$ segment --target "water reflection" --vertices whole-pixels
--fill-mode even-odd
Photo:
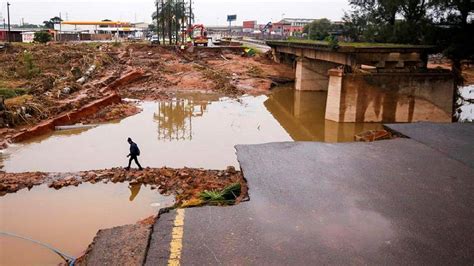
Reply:
[[[129,196],[129,201],[133,201],[137,196],[139,193],[141,188],[141,184],[132,184],[134,185],[129,185],[128,187],[131,193],[130,198]]]
[[[380,123],[339,123],[325,119],[325,115],[327,92],[318,92],[298,91],[288,88],[280,88],[273,91],[264,104],[267,109],[295,141],[313,141],[336,142],[345,142],[354,140],[354,135],[367,130],[374,130],[383,128]]]
[[[192,140],[193,135],[192,132],[192,117],[199,117],[203,115],[207,107],[207,103],[196,104],[192,101],[188,100],[175,100],[177,99],[167,102],[158,102],[157,112],[154,115],[154,119],[158,124],[158,140],[167,140],[171,141],[176,140]]]

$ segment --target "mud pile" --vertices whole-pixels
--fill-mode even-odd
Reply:
[[[116,68],[115,52],[105,49],[101,46],[88,44],[53,44],[49,45],[13,45],[0,54],[0,107],[0,142],[10,139],[15,134],[42,122],[79,109],[90,103],[110,96],[111,91],[99,90],[95,84],[95,79],[101,79],[109,69]],[[118,119],[137,112],[136,107],[130,106],[125,109],[124,104],[109,109],[113,114],[99,116],[93,121],[98,122],[108,119]]]
[[[264,55],[258,55],[251,57],[244,56],[236,50],[220,49],[215,50],[209,49],[196,49],[192,52],[181,51],[176,49],[140,44],[132,44],[126,47],[126,51],[119,55],[121,63],[133,68],[141,68],[145,74],[143,79],[123,87],[119,90],[121,95],[128,98],[135,98],[149,100],[164,99],[173,91],[187,91],[191,90],[220,92],[229,96],[247,94],[265,93],[278,81],[291,81],[295,78],[291,67],[276,64]]]

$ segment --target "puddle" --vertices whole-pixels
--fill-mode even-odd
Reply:
[[[77,187],[69,187],[58,190],[51,189],[44,185],[36,187],[29,191],[25,189],[13,194],[8,194],[0,198],[1,213],[0,218],[0,231],[4,231],[27,237],[50,245],[69,255],[78,256],[86,249],[99,229],[107,228],[134,223],[152,215],[156,215],[159,209],[173,204],[173,197],[166,197],[161,195],[156,191],[143,186],[128,187],[125,183],[94,184],[85,183]],[[0,265],[56,265],[62,261],[60,257],[43,247],[26,241],[0,235]],[[25,257],[19,254],[27,254]]]
[[[143,166],[156,167],[190,167],[214,169],[224,169],[230,165],[238,167],[234,145],[239,144],[252,144],[281,141],[322,141],[331,142],[352,141],[354,135],[366,130],[383,128],[379,123],[337,123],[324,119],[326,92],[299,92],[284,88],[276,89],[271,96],[245,96],[238,99],[231,99],[211,94],[182,94],[172,101],[142,103],[143,112],[115,123],[105,124],[94,128],[69,131],[61,131],[16,145],[6,150],[3,156],[4,171],[11,172],[40,171],[55,172],[76,171],[126,166],[128,150],[127,137],[131,137],[139,145],[141,152],[139,159]]]

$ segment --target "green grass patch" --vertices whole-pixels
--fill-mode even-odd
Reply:
[[[200,196],[202,201],[206,203],[222,205],[223,204],[234,204],[238,196],[240,196],[241,192],[241,184],[239,183],[234,183],[219,191],[217,190],[212,190],[210,191],[206,190],[202,192],[201,192]]]
[[[2,97],[5,99],[13,98],[16,97],[27,94],[29,91],[28,89],[20,88],[11,89],[9,88],[0,88],[0,97]]]

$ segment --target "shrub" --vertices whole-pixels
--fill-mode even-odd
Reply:
[[[39,32],[35,32],[34,37],[34,42],[42,43],[46,43],[52,40],[52,37],[50,33],[43,31]]]
[[[339,44],[337,37],[333,36],[327,36],[325,39],[326,42],[328,42],[329,47],[334,50],[338,49],[340,47]]]
[[[11,98],[23,95],[28,93],[28,89],[20,88],[13,89],[7,88],[0,88],[0,97],[2,97],[5,99]]]
[[[33,57],[31,53],[27,51],[26,50],[23,54],[23,59],[24,71],[23,75],[28,78],[31,78],[35,76],[40,73],[40,69],[35,66],[33,61]]]

